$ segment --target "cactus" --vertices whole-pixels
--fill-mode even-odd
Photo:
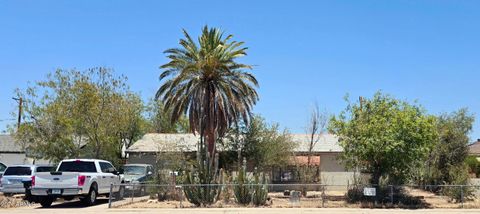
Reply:
[[[253,189],[253,194],[252,201],[255,206],[262,206],[266,204],[268,196],[268,191],[265,174],[261,173],[262,178],[260,181],[260,174],[257,169],[258,168],[255,168],[254,175],[254,183],[255,185]]]
[[[221,191],[220,182],[221,184],[221,178],[218,168],[218,154],[215,154],[213,161],[211,155],[207,152],[204,144],[201,141],[198,146],[199,148],[197,151],[197,163],[196,170],[192,165],[191,169],[186,172],[185,186],[184,190],[187,200],[198,207],[205,207],[209,205],[214,204],[218,199],[220,195]]]
[[[242,205],[249,205],[252,200],[252,193],[251,195],[252,189],[247,175],[246,168],[246,161],[244,158],[243,162],[243,166],[240,168],[237,176],[235,182],[234,194],[237,202],[238,203]]]

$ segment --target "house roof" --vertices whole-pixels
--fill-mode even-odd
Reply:
[[[3,152],[8,152],[13,153],[11,152],[18,153],[23,153],[24,151],[21,145],[15,141],[14,137],[10,135],[0,135],[0,153]]]
[[[480,139],[478,140],[472,144],[468,146],[469,150],[469,154],[476,155],[480,155]]]
[[[130,152],[190,152],[197,151],[197,142],[199,141],[199,137],[192,134],[166,134],[150,133],[144,135],[141,139],[137,141],[125,151]]]
[[[314,139],[315,142],[313,147],[312,152],[322,153],[335,152],[342,152],[343,148],[339,145],[339,139],[336,135],[330,134],[321,134],[315,136]],[[292,138],[297,144],[296,152],[309,152],[309,147],[311,139],[311,136],[307,134],[292,134]]]
[[[126,150],[126,151],[131,153],[134,152],[193,152],[197,151],[197,144],[199,140],[199,137],[192,134],[165,134],[151,133],[145,135]],[[327,152],[342,152],[343,150],[338,143],[338,137],[330,134],[323,134],[318,137],[318,141],[314,146],[313,151],[318,153]],[[298,145],[294,152],[308,152],[309,142],[309,136],[305,134],[292,134],[292,139]]]

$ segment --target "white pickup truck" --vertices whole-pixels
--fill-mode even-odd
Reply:
[[[39,202],[44,207],[50,207],[53,202],[58,198],[63,198],[66,200],[71,200],[76,197],[79,197],[81,201],[88,205],[96,204],[97,196],[110,194],[110,187],[113,183],[112,193],[116,194],[115,197],[119,198],[123,198],[124,191],[124,187],[119,185],[123,183],[122,178],[112,164],[108,161],[92,159],[70,159],[61,161],[55,172],[38,173],[32,177],[31,188],[31,194],[35,202]]]

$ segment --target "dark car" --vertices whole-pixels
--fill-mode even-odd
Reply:
[[[126,188],[124,188],[128,191],[134,191],[142,195],[144,194],[146,190],[146,186],[141,184],[145,184],[150,182],[154,180],[154,169],[152,165],[146,164],[127,164],[123,166],[123,172],[125,184],[127,184]]]

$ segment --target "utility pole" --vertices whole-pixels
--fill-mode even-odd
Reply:
[[[11,98],[13,99],[17,101],[18,101],[19,106],[18,111],[18,115],[17,130],[17,132],[20,128],[22,116],[22,113],[23,101],[22,97],[18,98]]]
[[[359,96],[360,109],[363,110],[363,108],[364,98],[361,96]]]

